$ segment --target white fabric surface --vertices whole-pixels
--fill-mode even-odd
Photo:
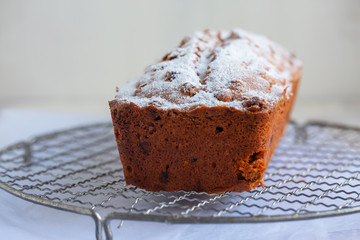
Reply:
[[[173,224],[133,221],[125,221],[121,228],[117,228],[119,221],[113,221],[112,226],[115,239],[245,239],[292,239],[296,240],[307,239],[328,239],[332,240],[355,239],[360,239],[360,213],[336,217],[308,220],[287,222],[240,224]],[[91,239],[95,239],[95,225],[90,216],[83,216],[34,204],[18,198],[0,189],[0,239]],[[23,139],[46,132],[88,123],[110,120],[110,116],[76,115],[18,110],[1,110],[0,115],[0,148]]]

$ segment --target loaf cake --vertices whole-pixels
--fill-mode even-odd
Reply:
[[[263,184],[263,176],[288,121],[290,112],[293,105],[303,64],[293,54],[266,38],[240,29],[235,29],[230,31],[220,31],[208,30],[196,33],[183,39],[178,46],[166,54],[161,61],[146,68],[143,75],[130,81],[117,92],[115,99],[109,102],[117,144],[123,168],[126,183],[151,191],[175,191],[180,190],[212,193],[226,191],[234,191],[239,192],[253,189]]]

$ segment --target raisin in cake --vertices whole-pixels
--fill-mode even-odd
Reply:
[[[178,190],[214,192],[251,190],[263,184],[263,176],[288,121],[290,111],[294,102],[298,84],[301,75],[302,63],[292,54],[277,44],[264,37],[238,29],[228,31],[211,31],[197,32],[181,41],[179,45],[164,56],[161,61],[146,68],[144,75],[130,81],[119,90],[114,100],[109,101],[117,144],[123,166],[126,183],[151,191],[174,191]]]

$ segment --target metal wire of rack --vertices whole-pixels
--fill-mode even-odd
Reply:
[[[266,187],[243,193],[226,192],[218,194],[212,194],[180,191],[176,192],[148,192],[130,185],[126,186],[115,142],[111,123],[103,123],[66,130],[36,137],[28,141],[18,143],[0,151],[0,187],[12,194],[28,201],[63,210],[91,216],[95,221],[97,239],[112,239],[112,233],[110,223],[113,219],[159,221],[174,223],[207,223],[254,222],[293,220],[329,216],[360,212],[360,129],[323,123],[313,122],[300,126],[294,123],[289,124],[285,134],[275,153],[264,178]]]

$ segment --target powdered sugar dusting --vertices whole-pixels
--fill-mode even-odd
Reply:
[[[170,109],[189,110],[201,106],[213,107],[220,106],[232,107],[240,110],[246,108],[247,101],[261,101],[263,105],[270,106],[284,97],[288,98],[290,94],[295,75],[301,71],[301,61],[297,59],[290,53],[280,46],[264,37],[238,29],[228,31],[215,31],[207,30],[203,32],[196,32],[192,36],[184,38],[180,45],[164,56],[161,62],[151,65],[145,69],[145,73],[140,77],[130,80],[116,95],[117,100],[134,103],[140,107],[152,105],[165,110]]]

